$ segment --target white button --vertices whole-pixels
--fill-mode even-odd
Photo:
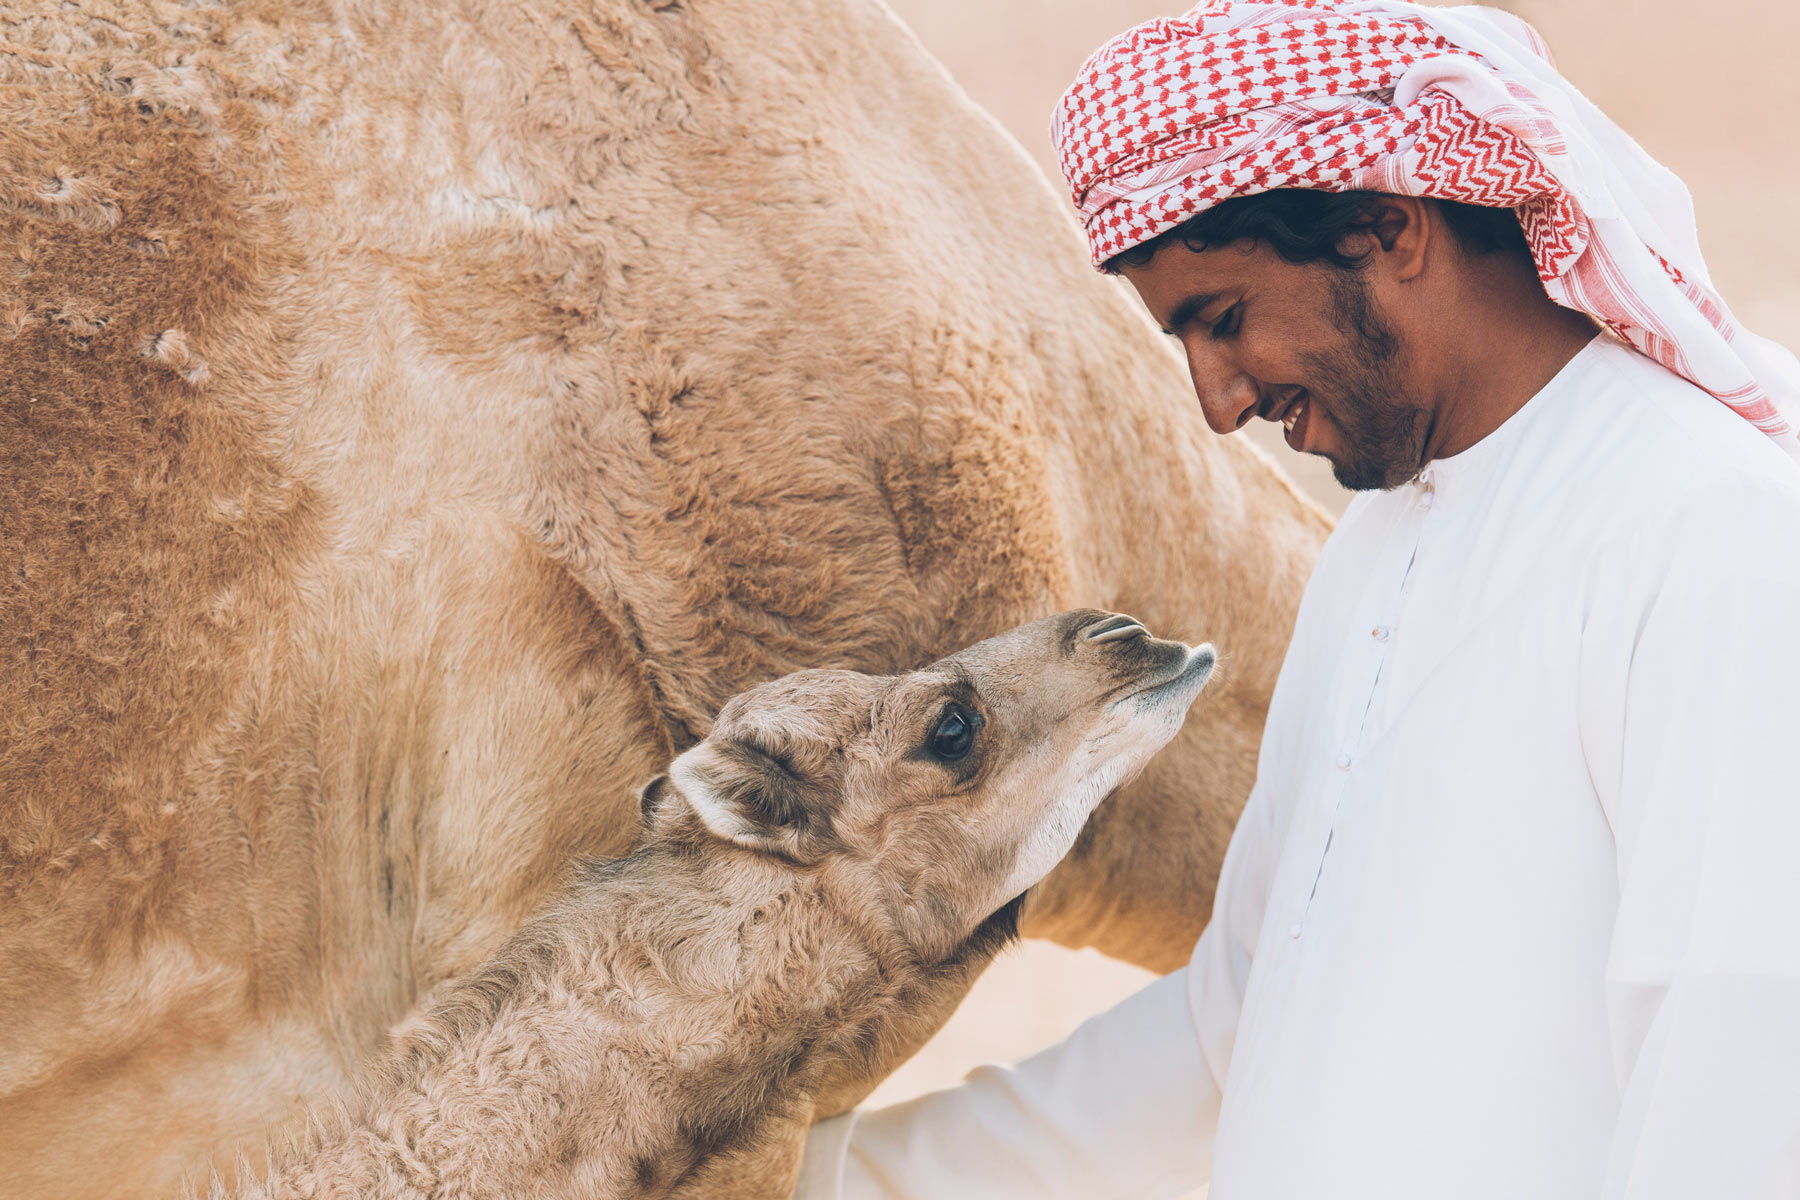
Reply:
[[[1338,769],[1345,771],[1349,770],[1352,764],[1352,757],[1347,753],[1340,753],[1336,758],[1335,763]]]
[[[1296,922],[1289,925],[1287,932],[1288,936],[1292,939],[1297,939],[1301,936],[1302,930],[1302,923]]]
[[[1419,501],[1419,507],[1426,509],[1430,509],[1434,501],[1435,492],[1428,487],[1422,494]]]
[[[1378,642],[1384,643],[1388,641],[1391,633],[1390,627],[1383,625],[1375,628],[1371,631],[1371,635],[1374,640]]]

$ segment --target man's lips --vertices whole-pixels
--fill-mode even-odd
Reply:
[[[1271,398],[1259,406],[1258,415],[1269,420],[1279,422],[1284,428],[1284,436],[1291,448],[1300,451],[1304,451],[1310,405],[1310,397],[1304,389],[1295,389],[1283,398]]]

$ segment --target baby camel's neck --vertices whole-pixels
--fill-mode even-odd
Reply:
[[[867,1052],[869,1028],[907,983],[878,962],[814,881],[765,863],[719,861],[656,845],[630,858],[585,869],[570,893],[434,1005],[342,1118],[278,1161],[269,1178],[244,1194],[281,1199],[351,1195],[390,1200],[439,1194],[660,1196],[699,1177],[719,1178],[718,1194],[780,1193],[810,1111],[808,1096],[820,1058]]]

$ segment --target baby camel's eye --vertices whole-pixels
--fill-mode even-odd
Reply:
[[[982,717],[958,704],[951,704],[943,712],[928,744],[930,752],[941,761],[956,762],[966,757],[972,748],[975,735],[982,722]]]

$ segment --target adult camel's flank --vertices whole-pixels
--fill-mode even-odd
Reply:
[[[1172,636],[1219,643],[1226,661],[1187,733],[1101,812],[1026,909],[1024,931],[1170,968],[1200,929],[1300,590],[1327,524],[1254,450],[1206,434],[1180,364],[1110,282],[1093,277],[1057,197],[874,0],[634,0],[185,4],[23,0],[0,12],[0,941],[0,1167],[10,1197],[157,1195],[336,1095],[429,990],[491,954],[548,896],[574,856],[622,854],[636,834],[635,789],[701,736],[727,696],[799,667],[903,670],[1024,620],[1080,604],[1129,610]]]

